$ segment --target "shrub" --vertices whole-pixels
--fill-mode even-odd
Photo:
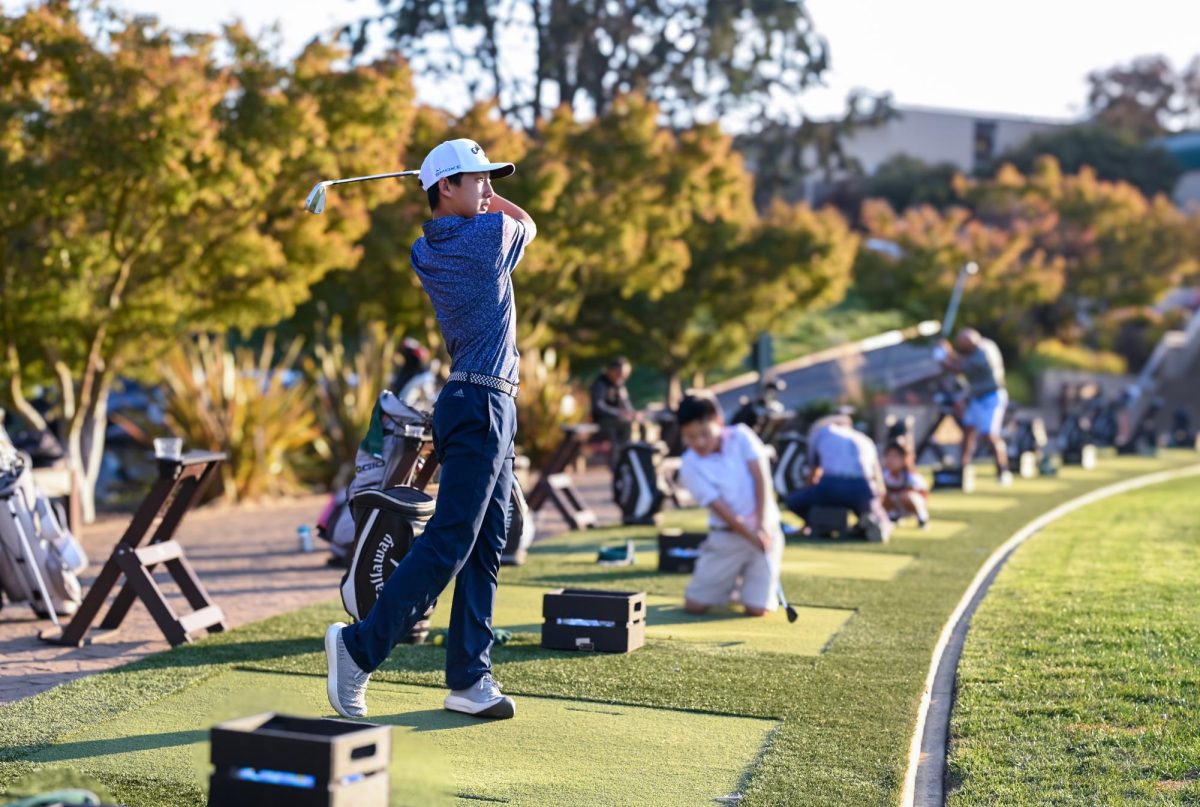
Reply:
[[[1025,362],[1027,371],[1035,373],[1051,369],[1074,369],[1113,374],[1124,374],[1127,368],[1125,359],[1116,353],[1088,348],[1084,346],[1066,344],[1057,339],[1047,339],[1038,343]]]
[[[388,385],[395,366],[397,335],[380,322],[370,323],[363,331],[353,352],[347,352],[340,317],[335,317],[328,326],[318,322],[312,358],[306,358],[303,364],[304,373],[311,387],[317,423],[331,452],[313,467],[314,481],[326,486],[339,487],[347,483],[353,471],[356,451],[367,430],[374,405],[381,391]]]
[[[168,425],[188,448],[226,452],[228,459],[221,467],[221,495],[230,502],[305,492],[300,471],[313,455],[330,455],[311,405],[308,384],[294,369],[303,341],[295,340],[276,363],[274,335],[268,334],[257,357],[251,348],[228,349],[221,338],[202,335],[175,348],[161,364],[166,392],[165,418]]]
[[[535,467],[557,448],[562,438],[562,426],[580,421],[583,411],[581,390],[571,382],[569,368],[566,362],[560,362],[554,349],[526,349],[521,354],[521,389],[517,401],[518,432],[517,439],[523,453],[527,454]]]

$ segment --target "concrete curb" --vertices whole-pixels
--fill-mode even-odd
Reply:
[[[965,592],[944,627],[934,649],[909,750],[907,766],[900,803],[902,807],[942,807],[945,800],[944,781],[951,709],[953,705],[956,673],[971,618],[1002,566],[1019,546],[1050,524],[1066,515],[1103,499],[1152,485],[1200,474],[1200,464],[1137,477],[1100,488],[1058,506],[1028,523],[989,556]]]

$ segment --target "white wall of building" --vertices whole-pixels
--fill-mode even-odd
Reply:
[[[993,135],[989,158],[1020,144],[1034,134],[1063,126],[1069,122],[952,110],[941,110],[913,107],[897,107],[897,117],[881,126],[860,130],[844,140],[845,152],[859,161],[866,175],[873,174],[883,162],[899,154],[906,154],[931,164],[949,162],[968,174],[976,167],[976,136],[991,127]]]

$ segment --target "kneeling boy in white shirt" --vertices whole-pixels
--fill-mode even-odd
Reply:
[[[779,509],[769,483],[770,473],[765,447],[755,433],[745,425],[726,426],[720,406],[712,396],[705,394],[687,395],[678,408],[678,421],[686,447],[679,477],[699,503],[709,509],[709,536],[701,545],[694,573],[685,593],[687,611],[702,614],[711,608],[726,606],[737,598],[748,615],[760,616],[777,608],[777,584],[783,547]]]

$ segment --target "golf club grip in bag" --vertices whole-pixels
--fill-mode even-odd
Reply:
[[[376,601],[386,581],[423,532],[435,509],[434,497],[414,488],[401,486],[382,490],[366,490],[355,495],[350,504],[355,524],[356,540],[350,565],[341,582],[341,596],[346,611],[356,621],[364,618]],[[429,632],[429,617],[434,609],[432,605],[428,613],[415,625],[406,641],[415,644],[423,643]]]
[[[632,442],[623,447],[613,471],[613,498],[623,513],[623,524],[653,524],[662,508],[669,491],[659,471],[658,456],[660,451],[656,446],[643,442]]]

